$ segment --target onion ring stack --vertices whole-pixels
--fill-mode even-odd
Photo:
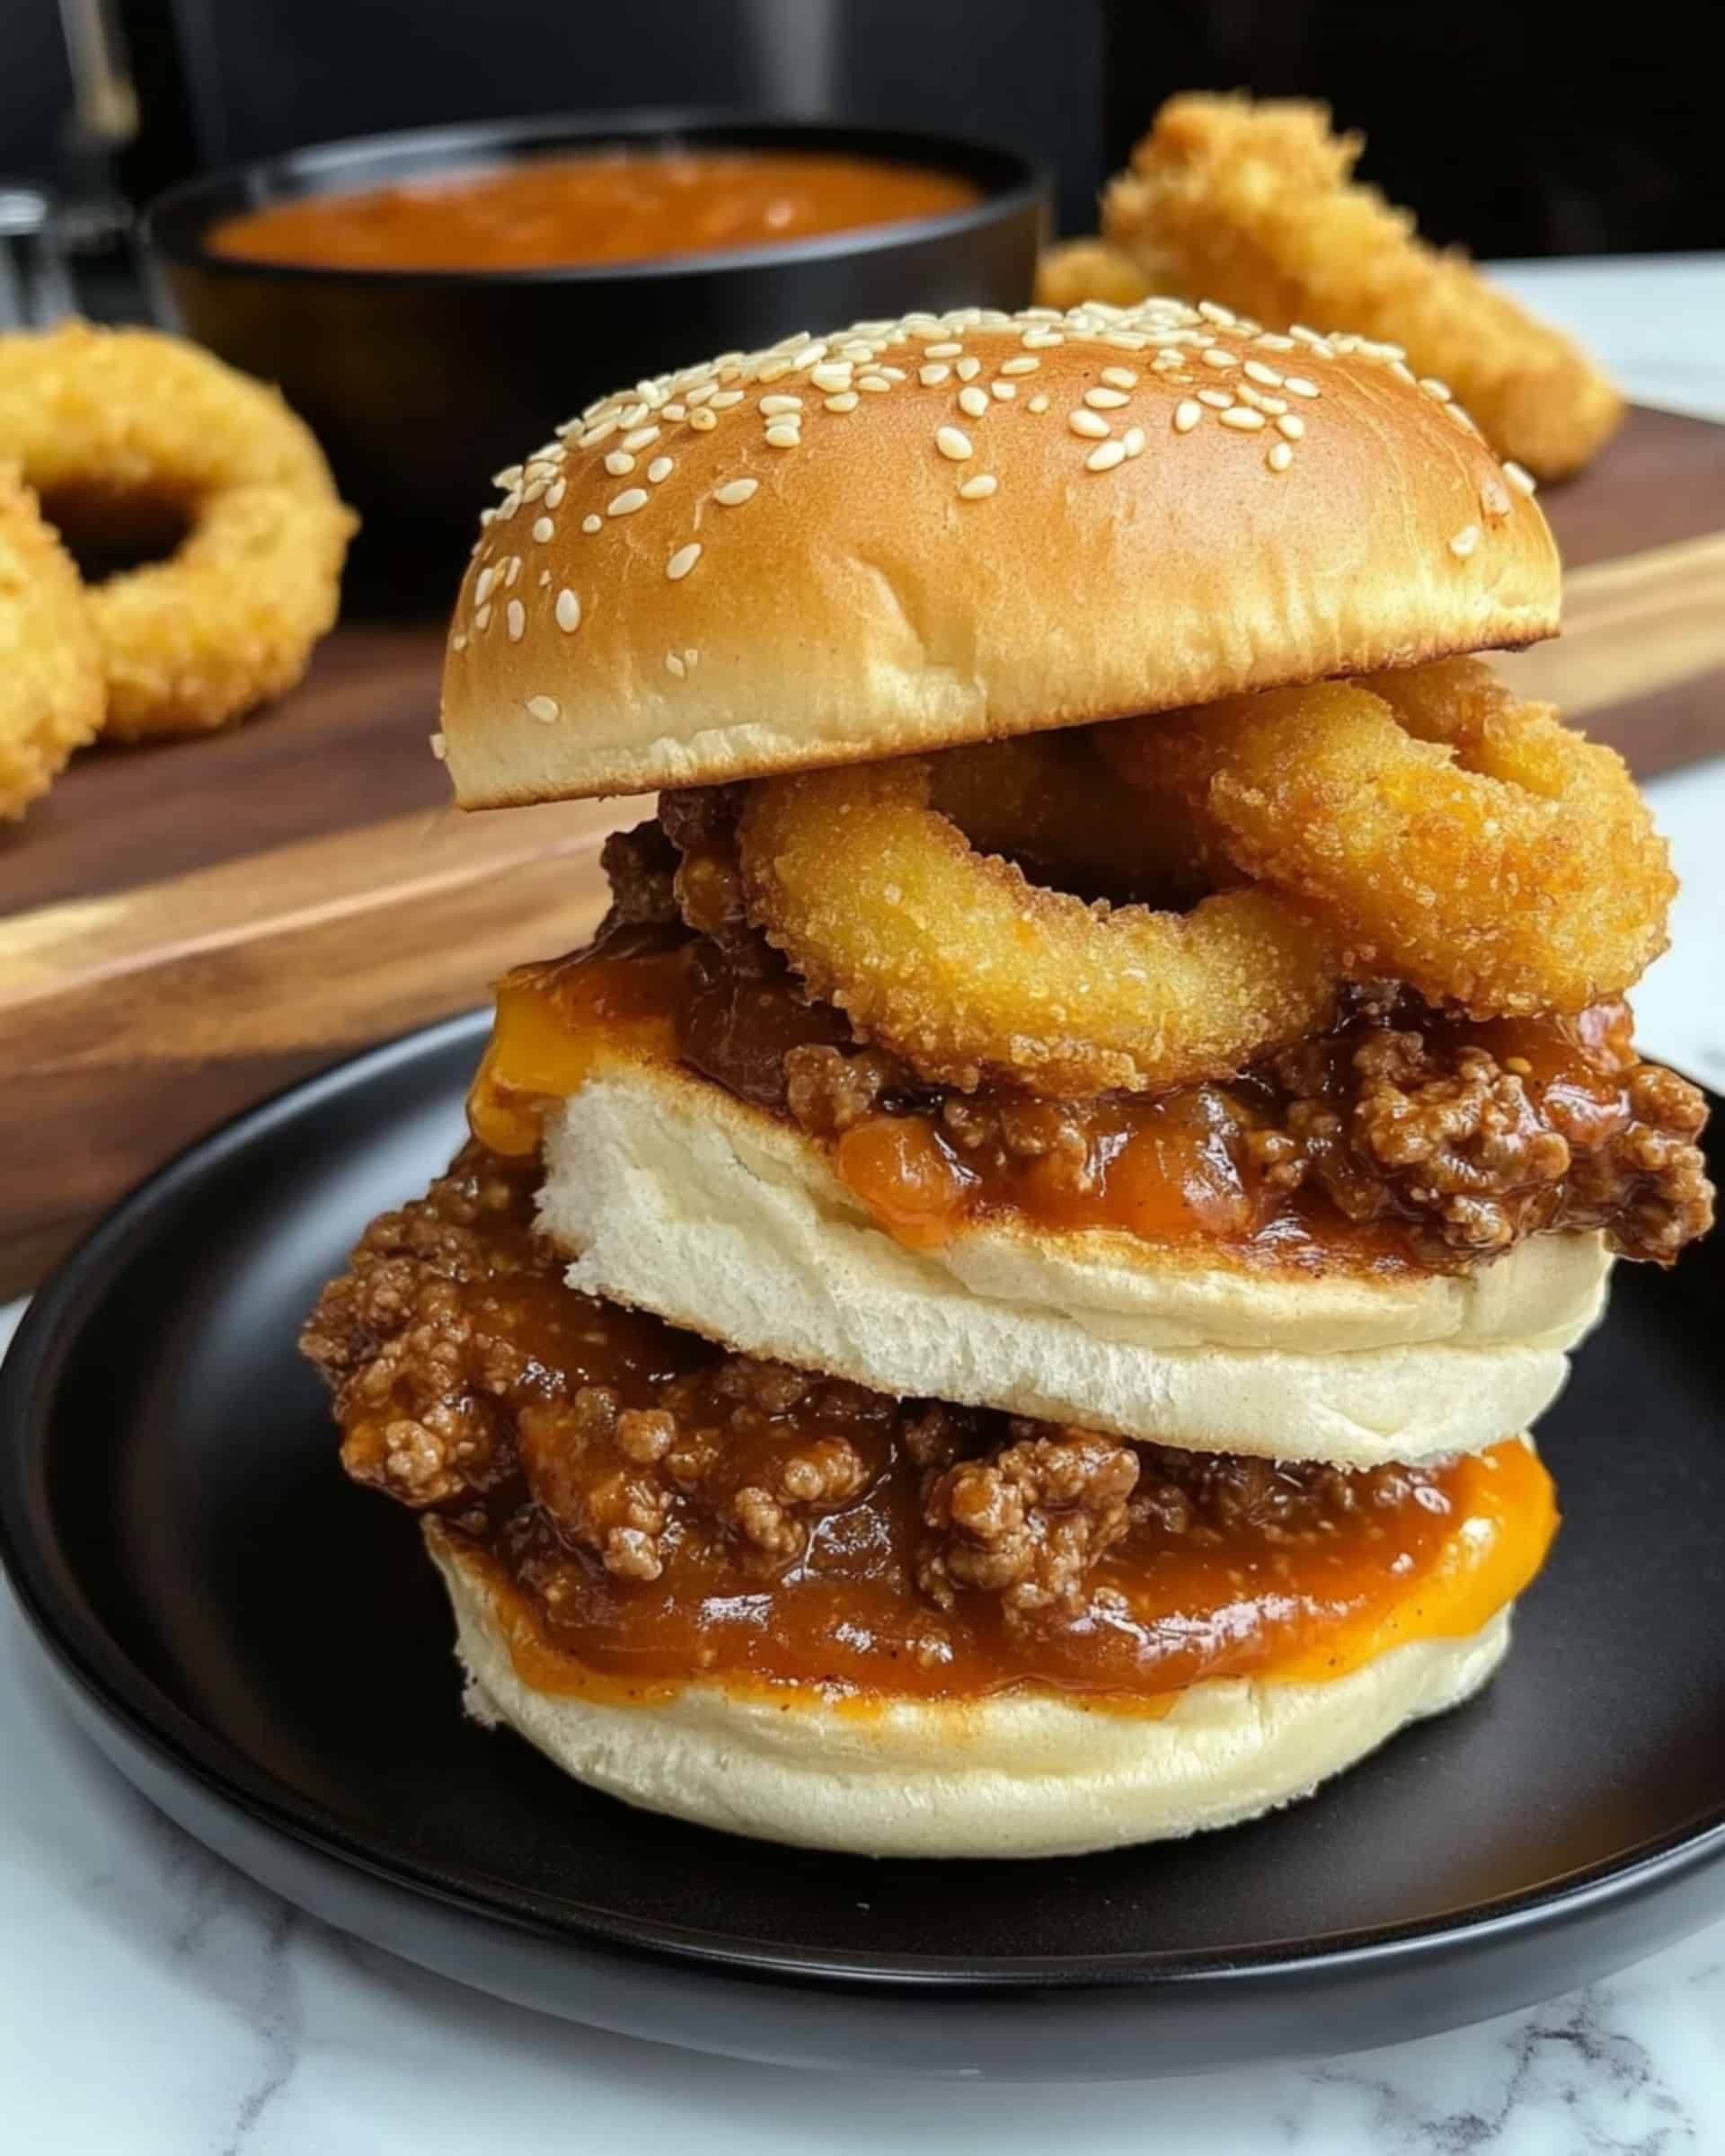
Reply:
[[[0,818],[16,818],[49,787],[75,749],[93,738],[102,724],[103,686],[101,653],[75,566],[41,517],[32,496],[11,470],[0,465]]]
[[[13,460],[55,519],[97,543],[165,528],[184,533],[170,558],[120,571],[91,588],[87,601],[106,676],[106,734],[121,739],[206,731],[223,726],[291,686],[303,674],[314,645],[336,620],[341,568],[356,520],[340,500],[316,439],[274,392],[182,341],[142,329],[106,330],[74,322],[47,333],[0,338],[0,457]]]

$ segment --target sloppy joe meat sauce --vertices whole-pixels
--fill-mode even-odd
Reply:
[[[1264,1068],[1223,1084],[1194,1084],[1156,1096],[1114,1093],[1079,1102],[963,1095],[892,1082],[844,1129],[822,1129],[836,1174],[870,1214],[906,1244],[934,1248],[978,1221],[1013,1214],[1045,1230],[1110,1229],[1163,1244],[1218,1246],[1242,1259],[1286,1267],[1339,1261],[1381,1270],[1452,1269],[1477,1252],[1433,1234],[1411,1190],[1382,1175],[1343,1178],[1339,1160],[1290,1188],[1276,1161],[1287,1089]],[[849,1054],[850,1032],[840,1012],[804,998],[770,953],[744,964],[722,947],[668,930],[622,928],[584,953],[515,970],[499,985],[495,1034],[469,1100],[474,1133],[499,1153],[519,1155],[536,1149],[544,1106],[573,1092],[599,1049],[681,1062],[755,1104],[785,1113],[787,1056]],[[1636,1058],[1627,1006],[1615,1000],[1574,1016],[1477,1022],[1422,1013],[1425,1043],[1435,1063],[1476,1045],[1521,1080],[1544,1121],[1561,1126],[1568,1146],[1598,1146],[1631,1127]],[[1348,1104],[1354,1052],[1384,1020],[1364,1012],[1302,1051],[1307,1151],[1322,1157],[1324,1110],[1335,1120]],[[1530,1188],[1520,1228],[1606,1224],[1607,1206],[1590,1215],[1571,1192]]]
[[[536,159],[504,167],[360,191],[307,196],[236,214],[216,225],[207,243],[218,255],[313,267],[457,270],[528,269],[627,261],[771,244],[872,225],[932,216],[968,207],[981,198],[973,182],[937,170],[819,153],[740,150],[608,151]]]
[[[1556,1522],[1548,1479],[1530,1450],[1514,1440],[1475,1458],[1358,1474],[1177,1451],[882,1395],[730,1355],[649,1318],[575,1294],[531,1225],[536,1162],[500,1160],[473,1145],[424,1199],[377,1221],[306,1327],[305,1347],[332,1383],[349,1472],[441,1519],[446,1532],[490,1569],[512,1626],[517,1663],[533,1683],[615,1697],[658,1696],[694,1674],[748,1683],[823,1685],[854,1697],[978,1697],[1025,1683],[1158,1706],[1199,1679],[1232,1674],[1322,1680],[1405,1640],[1471,1634],[1537,1570]]]

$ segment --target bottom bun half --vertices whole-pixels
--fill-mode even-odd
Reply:
[[[507,1724],[579,1781],[632,1805],[713,1828],[793,1845],[879,1856],[1026,1858],[1077,1854],[1236,1824],[1305,1796],[1411,1722],[1458,1705],[1488,1681],[1509,1644],[1508,1608],[1465,1638],[1411,1640],[1330,1682],[1206,1681],[1185,1691],[1164,1715],[1034,1692],[956,1702],[903,1700],[861,1710],[812,1691],[792,1698],[693,1680],[666,1699],[624,1704],[535,1687],[522,1678],[510,1648],[510,1621],[484,1568],[429,1522],[425,1538],[453,1602],[470,1712],[487,1725]]]

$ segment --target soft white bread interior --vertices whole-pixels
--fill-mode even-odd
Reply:
[[[505,475],[456,606],[442,694],[446,759],[462,805],[478,807],[682,786],[888,756],[1538,640],[1557,628],[1560,563],[1543,515],[1438,384],[1423,389],[1390,347],[1261,335],[1227,314],[1152,301],[1127,314],[909,316],[703,364],[605,400]]]
[[[830,1373],[892,1394],[992,1407],[1185,1447],[1367,1467],[1485,1447],[1534,1421],[1561,1387],[1570,1349],[1601,1314],[1609,1262],[1597,1234],[1534,1238],[1491,1265],[1461,1275],[1267,1271],[1107,1233],[1057,1235],[986,1224],[936,1250],[911,1250],[874,1224],[836,1179],[819,1144],[709,1082],[671,1065],[607,1056],[547,1123],[540,1224],[571,1257],[571,1285],[653,1312],[734,1348]]]
[[[430,1522],[426,1540],[452,1598],[470,1711],[485,1723],[506,1723],[579,1781],[640,1807],[727,1831],[803,1846],[884,1856],[1030,1857],[1075,1854],[1234,1824],[1304,1796],[1414,1720],[1452,1708],[1484,1684],[1508,1645],[1507,1609],[1467,1638],[1411,1640],[1328,1683],[1207,1681],[1189,1689],[1164,1717],[1029,1692],[960,1703],[900,1701],[861,1712],[809,1691],[786,1708],[784,1696],[736,1692],[713,1681],[691,1681],[667,1701],[620,1704],[530,1686],[518,1675],[488,1578]]]

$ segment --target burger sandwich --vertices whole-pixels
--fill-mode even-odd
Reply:
[[[1486,1683],[1557,1525],[1552,1483],[1528,1434],[1602,1308],[1613,1258],[1666,1264],[1710,1222],[1697,1089],[1636,1056],[1623,995],[1662,944],[1673,877],[1622,762],[1512,693],[1482,656],[1556,631],[1560,565],[1530,484],[1396,349],[1155,300],[1136,308],[910,315],[697,365],[601,401],[501,479],[455,611],[439,745],[464,808],[656,791],[657,814],[606,844],[611,909],[590,943],[509,975],[470,1102],[471,1141],[430,1192],[376,1221],[307,1324],[304,1345],[330,1380],[349,1473],[416,1510],[452,1601],[470,1708],[615,1798],[741,1833],[869,1853],[1014,1856],[1079,1851],[1226,1825],[1286,1802]]]

